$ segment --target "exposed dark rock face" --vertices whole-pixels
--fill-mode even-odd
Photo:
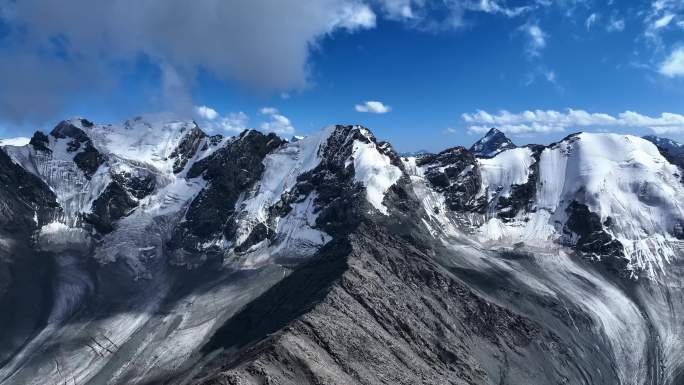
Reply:
[[[173,172],[176,173],[183,171],[188,161],[195,156],[203,141],[203,139],[207,136],[196,124],[184,137],[170,156],[170,158],[175,159],[173,167]]]
[[[62,121],[53,129],[50,135],[58,139],[71,139],[67,145],[67,151],[72,152],[80,151],[74,157],[74,162],[84,173],[89,180],[92,176],[105,161],[105,157],[93,146],[92,142],[86,133],[81,129],[77,127],[70,121]],[[92,123],[82,118],[81,122],[84,127],[92,126]]]
[[[55,212],[59,210],[59,206],[53,193],[47,185],[36,176],[28,172],[13,162],[3,149],[0,149],[0,231],[12,233],[20,233],[33,230],[49,221]],[[37,222],[33,219],[35,213]]]
[[[40,131],[36,131],[32,137],[29,143],[31,145],[38,151],[51,152],[48,146],[49,144],[49,139],[47,135]]]
[[[484,210],[486,203],[485,199],[479,199],[475,198],[481,187],[482,182],[475,156],[463,147],[455,147],[433,155],[425,155],[417,159],[417,165],[427,167],[426,178],[436,190],[444,193],[447,205],[451,211],[474,211],[479,212]]]
[[[200,254],[199,244],[203,241],[224,236],[228,239],[233,239],[234,224],[230,219],[235,212],[235,204],[240,194],[251,188],[260,177],[264,169],[262,162],[266,155],[284,143],[281,139],[274,134],[265,135],[255,131],[244,131],[239,137],[210,156],[194,164],[187,173],[188,178],[203,177],[209,184],[192,202],[185,215],[185,220],[175,232],[169,244],[170,248],[181,255],[176,262],[185,264],[186,256]]]
[[[97,231],[103,234],[109,233],[114,229],[114,225],[116,221],[125,216],[133,209],[137,206],[137,202],[128,195],[128,193],[123,186],[115,181],[112,181],[98,198],[92,203],[92,212],[86,217],[86,221],[93,225]]]
[[[153,173],[139,171],[136,175],[126,172],[110,175],[111,181],[98,198],[93,202],[90,214],[86,216],[86,221],[94,226],[99,233],[104,234],[111,232],[114,229],[116,221],[130,214],[138,205],[138,200],[143,199],[154,191],[155,187],[155,178]]]
[[[74,156],[74,161],[77,166],[85,173],[86,178],[90,178],[99,168],[105,161],[104,156],[94,147],[90,141],[85,143],[83,150]]]
[[[41,226],[51,221],[60,212],[56,198],[48,186],[35,176],[14,163],[2,148],[0,150],[0,241],[0,307],[0,331],[0,365],[10,358],[39,328],[44,321],[45,308],[49,308],[50,299],[44,290],[51,262],[35,251],[32,234]]]
[[[502,132],[495,128],[491,128],[484,137],[477,141],[469,150],[472,153],[476,156],[487,157],[491,157],[505,150],[515,148],[515,144]]]
[[[62,121],[51,131],[50,135],[56,138],[60,139],[64,139],[69,138],[73,139],[75,148],[73,151],[77,150],[79,144],[89,141],[90,139],[84,131],[77,127],[70,121]]]
[[[113,181],[124,187],[127,192],[136,199],[142,199],[151,194],[155,189],[155,184],[156,182],[154,174],[150,172],[139,171],[137,174],[133,174],[126,172],[111,175]]]
[[[348,126],[337,125],[326,142],[321,158],[321,162],[316,168],[299,176],[296,184],[290,193],[285,195],[275,206],[271,208],[272,217],[281,217],[287,214],[293,204],[300,202],[315,190],[316,194],[315,204],[317,213],[316,226],[335,238],[344,236],[357,227],[360,222],[361,213],[371,210],[370,205],[365,198],[363,185],[354,181],[354,164],[348,162],[353,153],[353,145],[355,141],[366,143],[376,143],[380,152],[389,157],[393,165],[403,167],[397,154],[386,144],[377,143],[375,138],[371,133],[361,126]]]
[[[537,145],[531,145],[532,155],[534,162],[530,167],[527,183],[512,186],[510,195],[507,197],[500,197],[496,203],[497,215],[504,220],[514,218],[521,210],[525,209],[529,212],[533,211],[531,205],[534,200],[536,193],[539,174],[539,161],[541,154],[545,147]]]
[[[364,189],[358,184],[354,183],[354,165],[345,163],[353,154],[353,144],[356,140],[365,143],[376,140],[372,135],[366,136],[358,126],[338,126],[328,139],[321,163],[313,170],[300,176],[297,186],[294,190],[293,197],[304,197],[315,189],[317,193],[316,204],[321,210],[317,219],[317,226],[335,237],[347,233],[358,224],[359,212],[368,205],[363,195]]]
[[[624,258],[624,250],[622,244],[606,232],[599,216],[595,213],[591,212],[587,206],[576,201],[572,201],[566,210],[568,217],[566,224],[567,229],[576,234],[578,238],[574,247],[579,252],[589,257],[599,257],[601,261],[610,271],[623,278],[629,277],[629,272],[627,268],[628,261]],[[611,222],[609,218],[605,225],[609,226]]]

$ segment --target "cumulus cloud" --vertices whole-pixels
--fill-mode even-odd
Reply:
[[[239,133],[247,129],[249,118],[244,112],[231,112],[224,116],[220,114],[213,108],[206,106],[195,106],[194,109],[195,116],[200,127],[207,131],[212,132],[232,134]]]
[[[202,119],[208,120],[212,120],[216,119],[219,115],[217,111],[212,108],[205,106],[197,106],[194,108],[197,116]]]
[[[359,104],[355,106],[355,110],[358,112],[370,113],[381,114],[385,114],[391,110],[390,106],[386,105],[379,101],[366,101],[365,103]]]
[[[0,67],[0,117],[23,117],[40,109],[58,110],[66,94],[114,85],[126,75],[125,71],[142,59],[157,66],[163,75],[161,80],[173,82],[169,89],[174,91],[191,89],[197,72],[204,71],[219,80],[236,81],[248,87],[268,91],[295,89],[307,86],[309,52],[318,40],[337,31],[354,31],[375,26],[375,14],[369,5],[360,0],[298,0],[206,1],[192,2],[184,0],[152,1],[124,0],[112,1],[73,0],[65,2],[37,0],[0,0],[0,22],[3,26],[2,62]]]
[[[261,122],[260,129],[265,132],[271,132],[275,133],[279,135],[290,135],[294,133],[295,129],[290,120],[285,116],[281,114],[276,108],[269,107],[265,107],[260,110],[262,115],[268,116],[270,120],[266,122]]]
[[[675,77],[684,76],[684,47],[681,47],[674,50],[661,64],[659,68],[659,72],[665,76],[670,77]]]
[[[521,134],[563,132],[568,129],[597,128],[644,128],[649,129],[658,134],[684,133],[684,116],[672,113],[663,113],[657,117],[651,117],[631,111],[627,111],[614,116],[603,113],[592,113],[582,110],[569,109],[565,111],[543,110],[526,111],[519,113],[513,113],[506,111],[502,111],[497,114],[493,114],[480,110],[475,113],[464,113],[461,118],[466,122],[468,131],[475,133],[486,133],[491,127],[495,127],[504,132],[512,134]]]

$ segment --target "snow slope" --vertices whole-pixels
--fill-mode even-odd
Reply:
[[[656,270],[663,270],[674,257],[684,221],[684,188],[680,181],[680,170],[665,159],[651,142],[635,136],[600,133],[581,133],[567,138],[542,150],[535,156],[531,148],[519,148],[506,150],[490,158],[478,158],[478,169],[483,181],[478,196],[485,196],[488,203],[487,210],[483,215],[468,213],[452,213],[430,214],[439,228],[452,229],[454,217],[467,217],[478,240],[483,243],[501,246],[512,246],[521,243],[537,247],[558,247],[576,242],[578,238],[564,226],[568,220],[567,208],[574,201],[587,206],[590,211],[598,215],[605,231],[622,245],[631,275],[636,279],[642,272],[652,278]],[[500,198],[509,198],[514,188],[527,183],[532,172],[536,172],[531,200],[511,219],[500,217]],[[423,169],[413,166],[414,189],[424,200],[432,202],[439,201],[439,193],[425,192],[431,188],[422,176]]]
[[[30,140],[30,138],[24,137],[15,137],[17,138],[12,138],[0,139],[0,146],[24,146],[28,144]]]
[[[386,192],[402,175],[401,170],[395,166],[391,164],[389,157],[379,152],[376,144],[372,142],[366,143],[356,140],[354,142],[352,155],[355,173],[355,180],[363,184],[366,188],[366,196],[368,201],[378,210],[383,214],[388,215],[387,209],[383,204],[383,200]]]

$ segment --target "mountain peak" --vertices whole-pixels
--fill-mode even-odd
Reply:
[[[491,157],[505,150],[517,147],[503,132],[495,128],[491,128],[487,133],[470,148],[470,152],[477,156],[486,157]]]

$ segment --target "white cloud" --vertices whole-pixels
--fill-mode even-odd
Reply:
[[[265,132],[273,132],[279,135],[291,135],[295,130],[290,120],[285,116],[281,114],[276,108],[270,107],[265,107],[260,110],[262,115],[270,116],[270,120],[266,122],[261,122],[260,129]]]
[[[195,113],[200,119],[208,120],[212,120],[216,119],[219,115],[217,111],[212,108],[205,106],[196,106],[194,107]]]
[[[239,133],[249,128],[247,126],[249,118],[245,113],[240,111],[240,112],[229,113],[228,115],[222,117],[215,122],[215,127],[222,130],[226,132]]]
[[[644,24],[646,27],[644,34],[648,42],[652,43],[658,50],[665,48],[665,42],[662,37],[663,31],[674,22],[679,26],[682,21],[678,20],[681,13],[684,9],[684,2],[677,0],[658,0],[651,3],[651,9],[645,12]]]
[[[260,109],[260,113],[264,115],[271,115],[276,114],[279,112],[278,109],[271,107],[264,107]]]
[[[362,4],[351,3],[342,9],[342,13],[339,17],[338,23],[342,27],[352,30],[362,28],[366,28],[366,29],[375,27],[376,23],[376,16],[369,6]]]
[[[379,114],[383,114],[391,111],[391,107],[386,105],[379,101],[367,101],[362,104],[355,105],[355,110],[359,112],[372,113]]]
[[[659,68],[659,72],[665,76],[669,77],[673,77],[684,76],[684,47],[681,47],[674,50],[661,64]]]
[[[0,115],[19,119],[44,110],[42,114],[52,118],[69,99],[64,94],[77,96],[84,89],[95,95],[103,95],[128,75],[128,68],[144,57],[166,74],[175,74],[164,79],[174,83],[169,87],[165,84],[156,90],[163,98],[167,88],[186,93],[173,92],[171,96],[186,99],[183,109],[192,114],[191,92],[198,72],[202,71],[221,81],[236,81],[251,88],[271,92],[305,88],[309,82],[311,51],[322,38],[341,31],[349,32],[375,27],[376,17],[367,0],[308,0],[192,1],[182,0],[150,1],[127,0],[109,1],[75,0],[60,2],[37,0],[0,0],[0,24],[7,26],[3,41],[10,42],[0,47]],[[65,52],[55,59],[45,52]],[[178,101],[164,101],[176,110]],[[153,105],[140,108],[169,108],[165,106]],[[73,15],[88,15],[76,20]]]
[[[527,35],[529,40],[527,49],[528,53],[532,56],[538,56],[540,52],[546,45],[547,34],[536,24],[527,24],[523,26],[523,30]]]
[[[626,25],[624,20],[622,19],[611,19],[611,20],[606,29],[607,29],[608,32],[620,32],[624,30]]]
[[[372,3],[377,4],[383,16],[391,20],[400,20],[415,28],[433,31],[438,31],[461,28],[469,23],[466,19],[468,13],[484,13],[512,18],[527,14],[541,7],[550,5],[541,0],[537,0],[526,5],[511,6],[504,0],[445,0],[441,1],[419,0],[368,0]]]
[[[668,26],[675,16],[674,14],[668,13],[655,21],[653,25],[654,29],[660,29],[665,27]]]
[[[587,30],[591,30],[592,27],[596,22],[598,18],[598,16],[596,13],[592,13],[586,20],[585,22],[585,26]]]
[[[534,6],[529,6],[509,7],[503,6],[498,2],[494,0],[481,0],[475,4],[475,6],[469,7],[474,10],[477,10],[488,13],[495,13],[502,14],[508,17],[515,17],[532,10],[536,7]]]
[[[613,128],[644,128],[649,129],[658,134],[684,133],[684,116],[672,113],[663,113],[658,117],[651,117],[631,111],[627,111],[614,116],[603,113],[592,113],[582,110],[569,109],[565,111],[543,110],[526,111],[519,113],[513,113],[506,111],[502,111],[497,114],[493,114],[480,110],[473,114],[466,113],[462,115],[462,119],[466,122],[468,131],[475,133],[486,133],[492,126],[511,134],[522,134],[539,133],[562,132],[572,128],[594,128],[598,129]]]
[[[551,83],[555,84],[557,79],[555,71],[551,70],[549,70],[544,73],[544,75],[545,77],[548,82]]]
[[[198,125],[203,129],[209,132],[223,132],[232,134],[241,132],[248,128],[247,126],[249,119],[247,115],[243,112],[233,112],[226,115],[222,116],[213,108],[206,106],[197,106],[194,108],[198,121]]]

